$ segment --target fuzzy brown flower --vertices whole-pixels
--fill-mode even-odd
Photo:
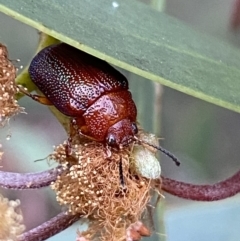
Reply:
[[[17,85],[15,83],[16,73],[16,69],[15,67],[8,58],[8,54],[6,46],[5,46],[0,43],[0,127],[5,125],[8,121],[10,117],[23,111],[23,108],[19,106],[16,100],[15,99],[15,95],[18,91]]]
[[[0,195],[0,240],[10,241],[14,241],[17,240],[18,236],[24,231],[25,227],[22,223],[23,219],[21,212],[19,208],[20,202],[19,200],[14,201],[10,201],[6,198]]]
[[[159,185],[159,181],[145,178],[138,174],[132,163],[134,161],[131,155],[135,144],[121,150],[107,149],[103,144],[94,142],[86,142],[83,144],[75,144],[72,148],[72,156],[66,156],[66,143],[57,147],[50,158],[56,160],[65,167],[65,172],[59,176],[57,180],[52,184],[52,188],[56,191],[57,199],[60,204],[68,206],[70,213],[74,214],[78,213],[83,215],[83,217],[90,219],[89,227],[87,231],[79,234],[79,239],[88,240],[126,240],[127,230],[130,225],[140,220],[146,207],[149,202],[156,185]]]

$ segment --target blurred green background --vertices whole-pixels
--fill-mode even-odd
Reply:
[[[213,183],[228,177],[240,169],[240,127],[240,115],[231,111],[216,106],[151,82],[136,75],[122,71],[129,80],[131,91],[137,104],[139,121],[146,131],[155,133],[163,138],[160,144],[178,156],[182,163],[180,167],[176,167],[167,157],[161,155],[161,163],[163,175],[178,180],[195,183]],[[153,235],[152,240],[182,241],[189,240],[200,241],[216,240],[220,241],[233,240],[239,240],[240,208],[240,195],[221,201],[209,203],[188,201],[173,197],[166,194],[166,198],[162,202],[159,218],[155,225],[160,234]],[[40,105],[24,97],[20,102],[26,109],[27,115],[21,114],[10,121],[10,125],[0,131],[0,140],[5,151],[2,164],[4,170],[24,172],[44,170],[50,167],[46,161],[38,162],[33,161],[45,157],[52,152],[53,145],[57,145],[66,139],[66,134],[45,106]],[[148,4],[177,18],[194,28],[215,36],[235,45],[240,42],[239,34],[232,34],[229,30],[229,20],[234,1],[214,0],[179,0],[155,1],[141,1]],[[20,65],[26,66],[28,62],[34,54],[37,44],[38,32],[0,13],[0,41],[8,46],[11,59],[21,59]],[[22,203],[22,207],[28,229],[33,228],[58,213],[61,209],[57,204],[50,189],[46,188],[41,190],[19,191],[12,191],[0,190],[11,199],[19,198]],[[78,225],[55,236],[48,240],[74,240]],[[6,135],[11,134],[11,139],[7,142]]]

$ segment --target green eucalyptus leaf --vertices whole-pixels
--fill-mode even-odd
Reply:
[[[240,112],[240,50],[225,43],[193,30],[177,20],[154,10],[148,6],[136,1],[123,0],[116,2],[108,0],[95,1],[91,0],[73,0],[69,1],[61,0],[46,0],[36,1],[14,0],[9,1],[0,0],[0,11],[17,19],[47,34],[105,60],[110,63],[154,81],[183,92],[221,106]]]

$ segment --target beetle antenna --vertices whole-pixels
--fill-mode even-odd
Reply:
[[[136,136],[135,138],[138,142],[143,143],[152,147],[160,151],[173,160],[178,167],[180,164],[180,162],[178,158],[173,154],[167,150],[160,146],[157,146],[144,141],[139,139]]]
[[[180,162],[176,156],[167,150],[160,146],[156,146],[149,143],[144,142],[144,144],[146,144],[160,151],[173,160],[178,167],[180,164]]]
[[[122,160],[122,156],[119,163],[119,170],[120,182],[122,187],[125,188],[124,178],[123,173]]]

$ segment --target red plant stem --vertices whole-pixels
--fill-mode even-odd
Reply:
[[[62,212],[56,216],[37,227],[30,230],[24,233],[18,237],[18,241],[42,241],[58,233],[72,225],[74,222],[80,219],[80,215],[70,215],[65,212]]]
[[[235,175],[223,181],[210,185],[198,185],[176,181],[168,178],[162,177],[162,184],[161,189],[171,194],[182,198],[194,200],[199,201],[212,201],[224,199],[232,196],[240,192],[240,170]],[[6,172],[0,171],[0,187],[11,189],[34,189],[43,187],[48,186],[55,181],[58,175],[60,175],[63,170],[60,166],[50,170],[42,172],[34,173],[23,173],[25,174]]]
[[[47,171],[32,173],[16,173],[0,171],[0,187],[10,189],[35,189],[43,187],[48,186],[52,183],[51,182],[55,181],[58,175],[62,172],[62,168],[60,166]]]
[[[195,185],[193,184],[176,181],[168,178],[162,177],[162,184],[161,189],[171,194],[185,199],[189,199],[199,201],[214,201],[224,199],[232,196],[240,192],[240,172],[239,170],[236,174],[229,178],[223,181],[210,185]]]

